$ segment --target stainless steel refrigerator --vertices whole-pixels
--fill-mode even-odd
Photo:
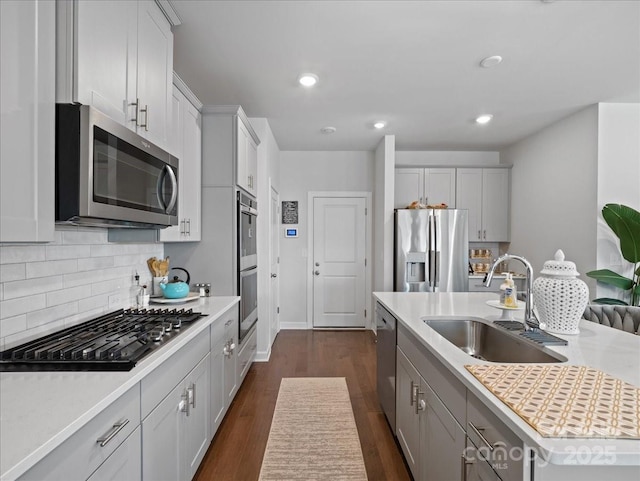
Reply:
[[[446,209],[396,209],[395,216],[394,292],[468,292],[468,210]]]

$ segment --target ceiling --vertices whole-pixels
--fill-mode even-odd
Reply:
[[[345,1],[228,1],[172,0],[182,24],[174,28],[174,69],[204,104],[241,104],[249,117],[266,117],[281,150],[373,150],[385,134],[395,134],[396,150],[499,150],[570,114],[598,102],[640,102],[640,0],[541,0]],[[314,88],[304,88],[296,82],[302,72],[314,72],[320,79]],[[478,66],[483,58],[494,55],[503,56],[503,63],[488,69]],[[474,122],[476,115],[490,112],[494,121],[482,127]],[[384,119],[388,126],[377,131],[372,124]],[[333,135],[320,132],[325,125],[338,129]]]

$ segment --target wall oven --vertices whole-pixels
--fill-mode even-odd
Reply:
[[[56,221],[67,223],[105,227],[126,227],[163,228],[178,223],[178,159],[148,141],[134,132],[116,122],[92,107],[84,105],[58,104],[56,108]]]
[[[240,307],[239,339],[240,343],[257,321],[257,241],[256,237],[258,209],[256,199],[238,190],[237,195],[238,234],[237,232],[238,246],[238,291],[241,298]]]
[[[257,213],[257,201],[248,195],[242,192],[238,192],[238,224],[239,228],[238,237],[239,266],[241,271],[253,267],[257,266],[257,245],[256,241]]]

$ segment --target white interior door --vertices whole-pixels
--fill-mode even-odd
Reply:
[[[271,191],[270,212],[270,233],[271,237],[270,250],[270,345],[272,344],[279,330],[279,252],[280,230],[280,223],[279,194],[272,187]]]
[[[365,327],[365,273],[366,227],[365,215],[366,197],[347,197],[335,198],[315,197],[313,206],[313,327]]]

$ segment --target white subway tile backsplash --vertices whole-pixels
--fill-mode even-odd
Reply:
[[[65,244],[107,244],[108,230],[106,229],[96,229],[86,230],[76,229],[78,230],[64,231],[62,233],[62,243]]]
[[[8,264],[0,265],[0,282],[7,282],[12,281],[21,280],[26,278],[26,264],[22,263],[17,264]]]
[[[29,312],[27,315],[27,328],[30,329],[44,325],[59,319],[63,319],[67,317],[78,313],[78,302],[74,301],[69,303],[59,305],[36,311]]]
[[[46,257],[45,252],[45,245],[0,245],[0,264],[24,263],[29,262],[44,261]]]
[[[62,260],[28,263],[26,266],[26,275],[27,279],[65,274],[73,272],[77,272],[77,259],[70,259],[66,260]]]
[[[116,309],[135,305],[135,296],[139,288],[135,284],[134,275],[137,270],[140,276],[140,285],[146,284],[150,286],[151,278],[146,262],[149,257],[164,258],[164,244],[158,243],[117,244],[107,242],[108,233],[107,229],[91,229],[57,225],[54,242],[43,244],[0,244],[0,346],[8,348],[52,331],[84,321]]]
[[[62,276],[51,276],[19,281],[7,282],[3,284],[4,290],[4,300],[34,295],[52,291],[58,290],[63,288]]]
[[[91,247],[88,245],[46,245],[46,259],[49,260],[76,259],[89,257],[91,253]]]
[[[84,313],[95,310],[100,308],[105,309],[105,306],[108,306],[109,299],[107,293],[98,295],[87,297],[78,301],[78,310],[80,313]]]
[[[97,270],[114,266],[114,257],[93,257],[91,258],[78,259],[78,265],[77,267],[79,272],[84,271]]]
[[[25,314],[34,310],[46,308],[46,296],[42,294],[8,300],[4,300],[0,302],[0,319],[12,317],[22,314]]]
[[[26,313],[21,315],[7,318],[0,319],[0,337],[4,337],[12,335],[22,331],[26,330]]]
[[[91,286],[80,286],[73,288],[62,289],[62,290],[50,292],[46,294],[47,302],[48,307],[56,306],[74,301],[78,301],[87,297],[91,296]]]

